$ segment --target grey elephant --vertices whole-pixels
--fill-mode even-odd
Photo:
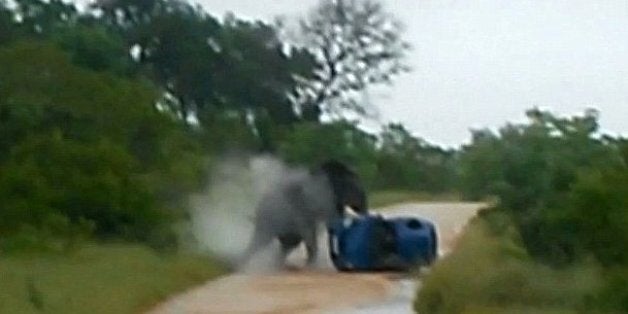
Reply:
[[[307,265],[315,263],[318,253],[317,228],[322,223],[327,224],[336,219],[342,219],[345,214],[345,206],[349,207],[358,214],[367,214],[368,210],[366,194],[358,176],[344,164],[336,161],[328,161],[314,169],[294,174],[285,178],[274,188],[269,192],[263,195],[257,206],[254,221],[254,231],[251,240],[242,260],[244,264],[260,250],[266,247],[275,239],[279,241],[281,249],[277,260],[278,264],[283,264],[287,255],[301,243],[305,243],[307,255]]]

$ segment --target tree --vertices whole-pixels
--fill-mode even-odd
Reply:
[[[5,0],[0,0],[0,28],[3,32],[0,32],[0,45],[1,45],[11,40],[15,31],[15,24],[13,20],[13,13],[8,8]]]
[[[385,188],[395,188],[431,192],[443,192],[452,190],[455,175],[454,166],[454,154],[439,147],[429,144],[424,140],[413,136],[403,125],[392,123],[384,127],[380,134],[381,142],[377,160],[378,170],[378,182]]]
[[[306,77],[311,71],[314,63],[310,54],[305,50],[293,48],[288,51],[282,51],[283,44],[278,37],[277,30],[270,25],[260,22],[251,22],[241,21],[232,17],[225,20],[218,43],[223,51],[222,60],[222,67],[225,72],[218,88],[226,99],[234,105],[256,114],[267,115],[275,124],[288,125],[298,121],[288,97],[289,92],[295,89],[296,83],[294,76]]]
[[[183,215],[184,200],[190,191],[198,189],[204,177],[204,161],[193,138],[168,116],[156,110],[157,92],[146,82],[120,77],[107,71],[97,72],[78,66],[71,61],[71,56],[50,43],[17,41],[0,49],[0,159],[0,199],[7,200],[0,211],[0,235],[4,238],[20,232],[22,225],[39,230],[47,229],[51,219],[55,226],[60,219],[73,225],[86,221],[93,225],[97,236],[149,241],[162,228],[167,229],[168,218]]]
[[[354,122],[343,120],[330,123],[322,124],[313,122],[297,124],[280,142],[279,155],[288,162],[303,165],[313,166],[330,159],[334,159],[344,162],[353,166],[366,184],[370,186],[376,179],[376,137],[359,129]]]
[[[582,222],[579,217],[587,217],[582,213],[572,215],[574,205],[570,205],[574,186],[578,184],[582,173],[590,172],[597,173],[607,168],[620,169],[624,163],[618,146],[600,137],[598,133],[598,113],[593,110],[586,111],[584,115],[565,118],[558,117],[548,112],[534,109],[527,112],[529,124],[508,125],[500,129],[497,135],[489,131],[475,132],[472,144],[464,148],[460,164],[462,188],[466,195],[475,198],[490,195],[499,197],[498,209],[508,214],[515,224],[529,253],[540,260],[554,264],[570,262],[577,256],[579,237],[576,227]],[[581,210],[591,210],[596,211],[591,205],[595,202],[589,201]],[[620,208],[620,205],[612,204],[607,206]],[[600,211],[605,206],[600,202]]]
[[[391,82],[394,77],[410,69],[403,62],[410,45],[401,39],[402,25],[386,11],[381,3],[373,0],[322,0],[306,19],[301,20],[300,31],[304,44],[317,59],[313,77],[302,79],[300,87],[295,97],[305,119],[318,121],[322,113],[340,115],[345,109],[364,116],[368,110],[363,104],[359,104],[356,96],[372,85]]]
[[[195,7],[185,2],[176,0],[147,0],[143,1],[113,0],[113,1],[96,1],[95,8],[103,12],[101,22],[122,37],[126,43],[126,49],[134,54],[134,60],[143,66],[151,79],[162,89],[169,106],[185,123],[189,117],[196,113],[197,109],[216,99],[214,86],[215,82],[213,75],[219,62],[219,51],[210,43],[215,43],[220,31],[219,22],[207,14],[199,7]]]
[[[51,36],[51,40],[57,44],[70,55],[74,64],[96,71],[107,71],[124,76],[128,76],[136,72],[131,62],[128,51],[122,39],[114,33],[109,32],[99,25],[80,25],[80,24],[56,33]]]
[[[16,6],[14,14],[18,17],[20,28],[26,34],[34,37],[43,38],[49,36],[62,29],[75,25],[79,17],[79,13],[75,5],[62,0],[51,0],[47,1],[41,0],[15,0]]]

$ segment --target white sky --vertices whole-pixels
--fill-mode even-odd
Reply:
[[[525,109],[535,106],[548,109],[560,114],[576,114],[591,106],[601,110],[603,130],[628,134],[628,0],[384,0],[391,12],[404,22],[407,28],[406,38],[414,47],[409,60],[414,69],[413,73],[400,77],[392,89],[374,94],[374,100],[385,120],[402,122],[417,135],[439,144],[456,146],[470,139],[469,128],[502,126],[506,121],[522,121]],[[275,15],[282,14],[290,16],[305,14],[316,0],[199,0],[208,11],[217,15],[232,11],[238,16],[270,20]]]
[[[524,110],[536,106],[563,115],[580,113],[590,107],[600,110],[602,129],[608,133],[628,135],[628,0],[383,0],[390,11],[406,25],[406,38],[414,47],[408,61],[415,71],[398,78],[392,88],[371,93],[371,100],[379,108],[384,121],[401,122],[415,134],[439,145],[457,146],[470,140],[470,129],[486,127],[494,129],[506,123],[524,121]],[[276,14],[294,17],[306,14],[317,0],[190,0],[202,4],[208,12],[220,16],[230,11],[242,18],[271,20]]]

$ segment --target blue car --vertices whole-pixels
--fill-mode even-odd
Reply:
[[[377,215],[369,215],[335,222],[329,226],[329,247],[331,260],[337,269],[343,271],[383,271],[387,270],[400,271],[406,271],[416,266],[429,265],[433,263],[437,257],[437,234],[434,224],[428,220],[412,217],[387,218]]]

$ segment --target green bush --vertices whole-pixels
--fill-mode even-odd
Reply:
[[[194,138],[194,131],[183,128],[176,120],[156,110],[157,92],[144,82],[125,79],[108,73],[98,73],[74,65],[69,56],[52,45],[39,42],[18,42],[0,49],[0,168],[0,198],[3,202],[0,212],[0,235],[4,249],[14,249],[31,243],[33,247],[57,246],[62,237],[73,243],[74,234],[87,235],[91,233],[101,239],[119,238],[151,242],[155,246],[171,246],[174,241],[167,224],[184,216],[185,199],[189,192],[197,189],[203,184],[206,162],[200,145]],[[53,243],[34,244],[39,240],[47,238]]]
[[[583,117],[559,118],[545,112],[534,110],[528,112],[529,124],[506,126],[497,135],[490,132],[475,132],[472,144],[465,148],[461,158],[461,173],[463,192],[469,198],[479,198],[494,194],[498,201],[492,208],[481,211],[478,219],[466,234],[457,250],[434,269],[417,299],[416,308],[428,313],[492,313],[560,312],[621,313],[628,311],[628,298],[625,271],[628,260],[626,245],[628,241],[628,165],[626,140],[600,136],[597,132],[597,113],[587,112]]]
[[[588,299],[587,306],[587,311],[593,313],[599,312],[606,313],[624,313],[628,312],[628,268],[624,267],[609,269],[605,275],[605,283],[599,291]]]
[[[501,129],[498,135],[488,131],[475,132],[472,144],[464,148],[461,158],[461,179],[462,191],[465,196],[475,199],[493,195],[498,198],[498,210],[508,214],[521,234],[525,248],[536,259],[556,265],[567,264],[576,261],[579,255],[588,253],[581,252],[580,237],[595,237],[593,230],[580,227],[581,223],[588,224],[583,218],[587,212],[601,219],[594,208],[605,205],[589,202],[586,209],[574,210],[578,202],[572,190],[583,172],[609,169],[626,172],[617,144],[598,135],[598,112],[588,111],[582,116],[559,118],[540,110],[532,110],[527,113],[530,120],[529,124],[509,125]]]
[[[163,215],[155,209],[151,197],[143,187],[135,182],[132,176],[133,170],[133,160],[123,149],[106,142],[95,145],[86,145],[62,138],[60,134],[44,136],[29,139],[14,148],[12,156],[5,164],[3,174],[0,178],[0,198],[4,199],[3,210],[0,214],[0,233],[9,234],[22,224],[26,224],[39,228],[45,228],[53,217],[67,218],[72,224],[82,221],[94,222],[94,233],[101,237],[120,235],[130,239],[138,239],[145,238],[151,228],[163,222]]]
[[[50,214],[42,223],[36,227],[28,224],[22,224],[14,231],[3,237],[0,241],[0,253],[4,253],[41,252],[57,253],[70,252],[79,248],[83,244],[92,238],[95,227],[93,221],[82,219],[77,222],[72,222],[66,217],[60,215]]]
[[[588,252],[592,252],[600,262],[607,266],[616,266],[621,265],[628,266],[628,250],[625,249],[628,242],[628,167],[618,167],[609,169],[602,169],[585,173],[579,176],[579,180],[574,185],[565,208],[564,220],[570,223],[574,230],[573,241],[572,245]]]
[[[376,138],[368,133],[360,130],[352,123],[345,121],[327,124],[305,123],[296,125],[291,132],[287,133],[280,144],[278,154],[285,160],[290,163],[312,166],[316,165],[328,159],[335,159],[346,163],[352,166],[370,187],[376,179],[375,156],[376,152],[375,148]]]
[[[494,234],[485,219],[477,219],[467,229],[453,252],[435,266],[424,281],[415,301],[415,310],[420,313],[574,313],[584,309],[587,298],[595,292],[601,281],[598,267],[591,265],[581,265],[559,270],[536,263],[526,252],[514,228],[510,227],[502,229],[505,233]],[[491,219],[503,221],[503,217],[499,218],[493,217]]]

